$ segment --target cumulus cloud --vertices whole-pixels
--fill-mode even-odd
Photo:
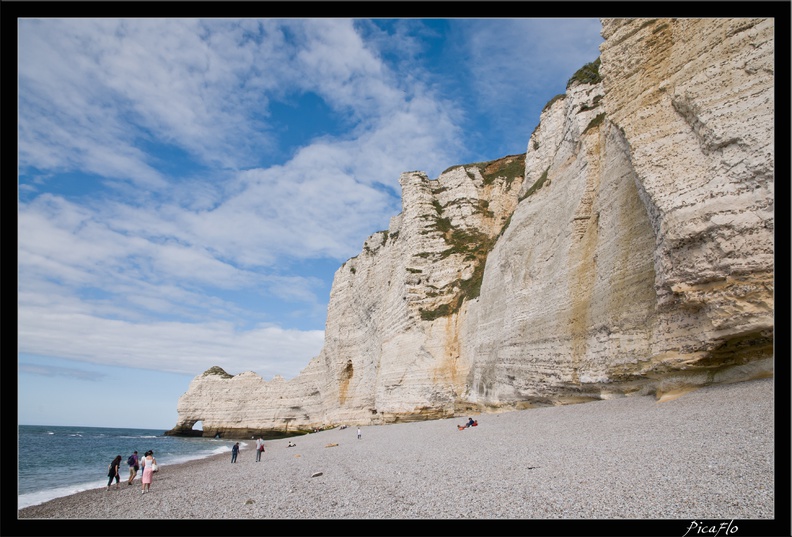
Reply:
[[[243,331],[237,330],[231,322],[131,322],[46,307],[29,306],[19,311],[19,339],[25,342],[24,353],[51,357],[55,348],[59,357],[75,360],[185,374],[193,376],[217,364],[236,372],[254,371],[263,376],[281,375],[287,378],[295,377],[322,348],[323,331],[288,330],[274,325],[262,324]]]

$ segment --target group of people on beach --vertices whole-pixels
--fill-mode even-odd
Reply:
[[[266,451],[263,438],[259,437],[255,442],[256,448],[255,446],[256,456],[255,461],[260,463],[262,454]],[[241,447],[239,442],[237,442],[232,446],[231,453],[231,463],[236,463],[240,452]],[[287,447],[296,447],[296,444],[289,440]],[[360,438],[360,433],[358,429],[358,438]]]
[[[262,454],[266,451],[263,438],[260,437],[255,441],[256,447],[255,446],[256,456],[255,461],[260,463]],[[233,446],[231,450],[231,462],[236,464],[240,449],[240,445],[237,441]]]
[[[151,484],[153,480],[153,474],[158,471],[157,463],[152,450],[146,451],[142,457],[138,457],[138,451],[135,450],[127,459],[127,463],[129,470],[128,486],[132,485],[138,471],[142,469],[141,481],[142,485],[142,495],[150,491]],[[116,484],[115,488],[119,490],[120,480],[120,468],[122,459],[121,455],[117,455],[113,460],[108,467],[108,481],[106,490],[109,491],[114,480]]]

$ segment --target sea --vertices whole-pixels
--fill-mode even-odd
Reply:
[[[71,495],[86,490],[105,487],[107,483],[107,467],[117,455],[121,455],[122,461],[120,468],[121,486],[125,486],[129,476],[126,460],[136,450],[141,457],[146,451],[152,450],[160,467],[230,452],[234,442],[224,439],[193,437],[193,438],[165,436],[163,430],[119,428],[19,425],[18,430],[18,509],[39,504],[55,498]],[[133,484],[140,486],[140,471]]]

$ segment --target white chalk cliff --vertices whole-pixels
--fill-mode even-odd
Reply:
[[[231,377],[218,366],[198,375],[178,403],[178,424],[167,434],[188,434],[200,420],[204,436],[288,432],[346,424],[386,423],[652,393],[660,397],[711,383],[738,381],[773,375],[774,295],[774,29],[773,19],[603,19],[601,57],[571,78],[566,93],[547,104],[523,154],[449,168],[433,181],[420,171],[401,174],[402,212],[391,219],[389,230],[371,235],[359,255],[345,262],[335,274],[328,308],[324,348],[295,379],[266,381],[251,371]]]

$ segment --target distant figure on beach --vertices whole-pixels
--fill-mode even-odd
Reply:
[[[289,440],[287,447],[294,447],[297,445],[290,441]]]
[[[361,431],[360,427],[357,427],[357,438],[360,439],[361,439]]]
[[[235,464],[237,457],[238,456],[240,447],[238,441],[232,448],[232,455],[231,462]]]
[[[132,485],[134,479],[139,469],[139,465],[138,452],[134,451],[132,455],[128,458],[127,463],[129,467],[129,474],[128,485]]]
[[[106,490],[109,491],[113,480],[115,480],[116,484],[116,489],[119,489],[120,478],[119,473],[119,467],[121,463],[121,455],[117,455],[113,460],[108,467],[108,482]]]
[[[153,480],[153,476],[156,466],[156,460],[153,455],[153,451],[150,450],[145,452],[142,461],[142,494],[149,492]]]
[[[477,426],[477,421],[475,421],[471,418],[469,418],[468,422],[464,425],[457,425],[457,426],[459,430],[464,430],[468,428],[473,426]]]
[[[259,462],[261,460],[261,456],[264,451],[265,451],[263,438],[259,437],[256,441],[256,462]]]

